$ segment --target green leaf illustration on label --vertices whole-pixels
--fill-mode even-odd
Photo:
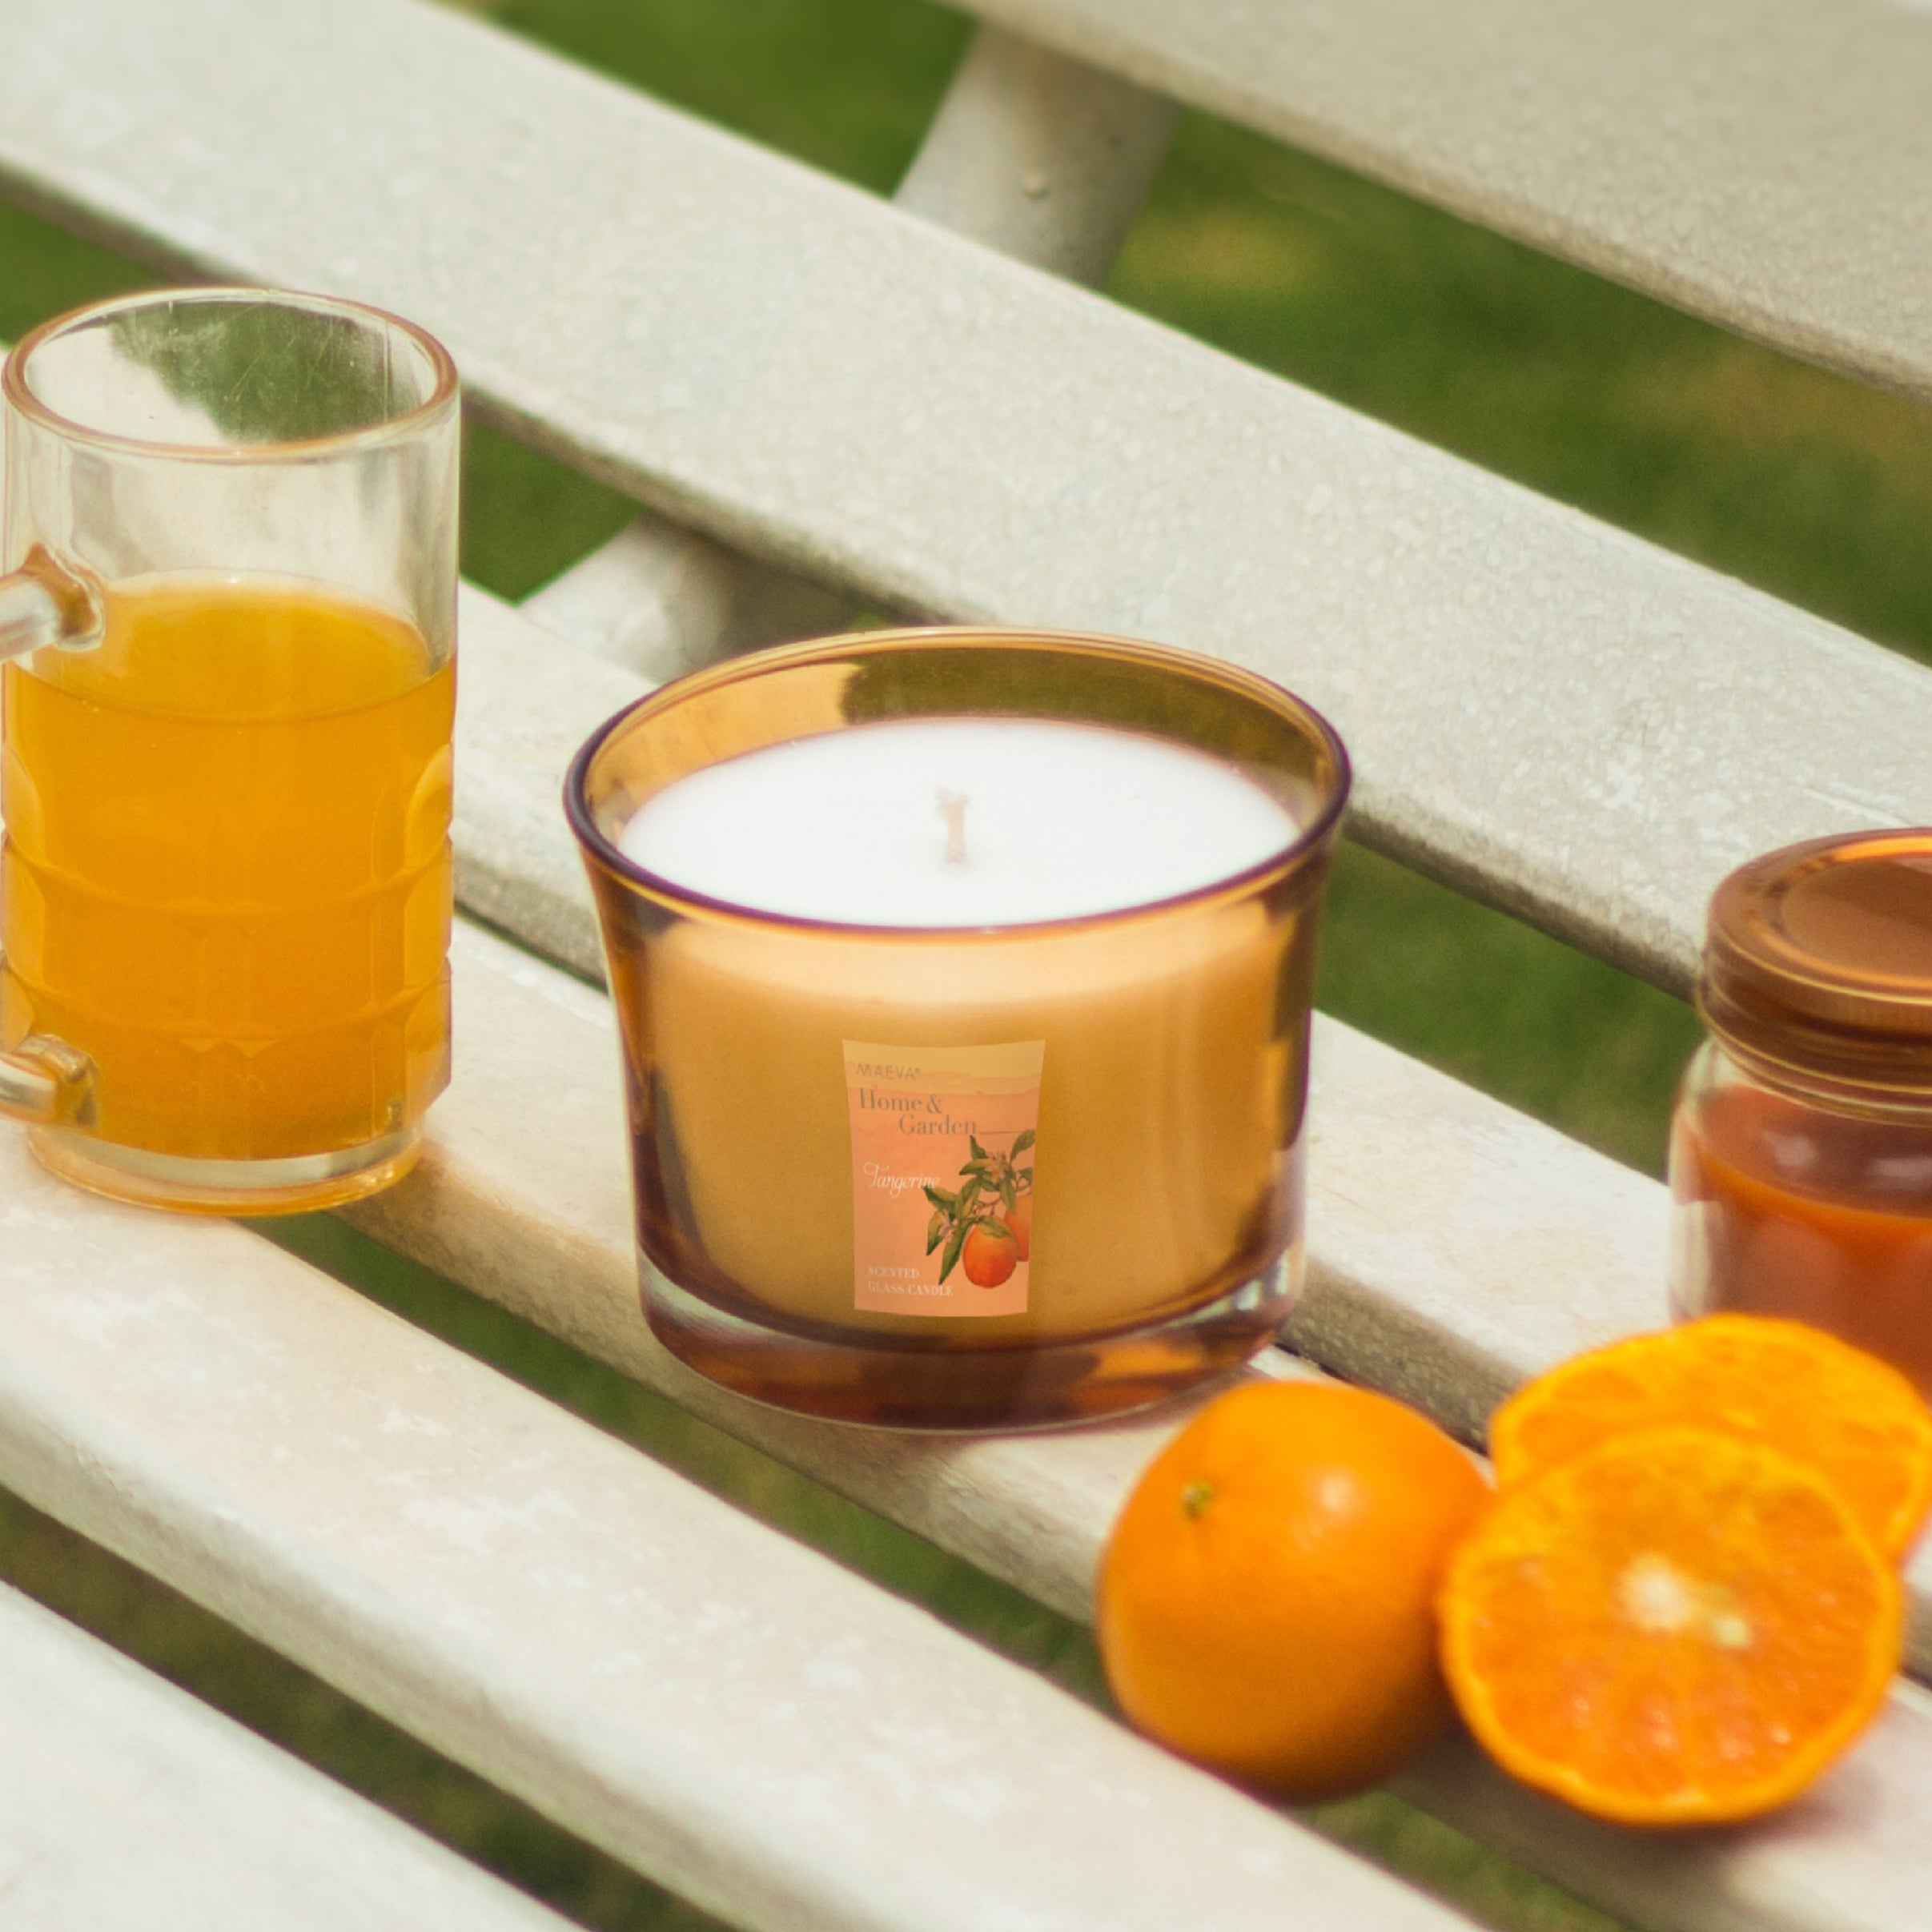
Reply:
[[[922,1190],[936,1210],[927,1227],[927,1254],[945,1237],[939,1283],[943,1284],[963,1258],[968,1281],[976,1287],[998,1287],[1030,1254],[1032,1167],[1020,1170],[1014,1165],[1014,1155],[1034,1144],[1034,1131],[1027,1128],[1016,1135],[1012,1151],[989,1152],[972,1134],[967,1137],[974,1157],[959,1169],[966,1181],[955,1195],[928,1184]]]
[[[972,1224],[970,1220],[960,1220],[954,1224],[946,1241],[938,1279],[942,1285],[958,1263],[968,1232]]]

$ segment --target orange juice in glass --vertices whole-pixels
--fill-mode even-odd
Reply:
[[[447,1080],[457,392],[448,355],[422,331],[378,312],[313,298],[218,290],[139,296],[48,325],[19,347],[7,368],[9,578],[0,583],[4,751],[0,759],[0,1106],[31,1121],[34,1149],[58,1173],[122,1198],[215,1211],[283,1212],[351,1199],[396,1179],[416,1158],[423,1114]]]

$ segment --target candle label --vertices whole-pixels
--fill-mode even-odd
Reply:
[[[931,1048],[844,1042],[852,1146],[854,1207],[855,1308],[862,1311],[929,1316],[1010,1315],[1027,1311],[1034,1155],[1044,1042]]]

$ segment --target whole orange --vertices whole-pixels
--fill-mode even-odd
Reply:
[[[1399,1401],[1333,1384],[1251,1383],[1216,1399],[1183,1431],[1147,1470],[1114,1527],[1099,1571],[1097,1633],[1111,1687],[1135,1726],[1179,1753],[1243,1781],[1297,1801],[1331,1797],[1366,1787],[1392,1772],[1439,1732],[1450,1709],[1438,1661],[1434,1601],[1448,1558],[1489,1494],[1476,1467],[1449,1437]]]

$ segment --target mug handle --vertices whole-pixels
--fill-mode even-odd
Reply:
[[[44,544],[36,543],[30,548],[18,568],[0,576],[0,661],[50,646],[71,652],[89,651],[99,645],[104,633],[103,598],[98,585],[56,559]]]
[[[102,598],[95,588],[57,561],[44,545],[34,544],[18,570],[0,576],[0,661],[48,645],[72,652],[91,649],[100,643],[104,630]],[[42,1125],[92,1126],[95,1119],[94,1070],[86,1054],[53,1036],[34,1034],[0,1056],[0,1113]]]
[[[94,1062],[84,1053],[51,1035],[35,1034],[26,1038],[11,1052],[0,1053],[0,1113],[36,1125],[92,1127],[96,1119]]]

